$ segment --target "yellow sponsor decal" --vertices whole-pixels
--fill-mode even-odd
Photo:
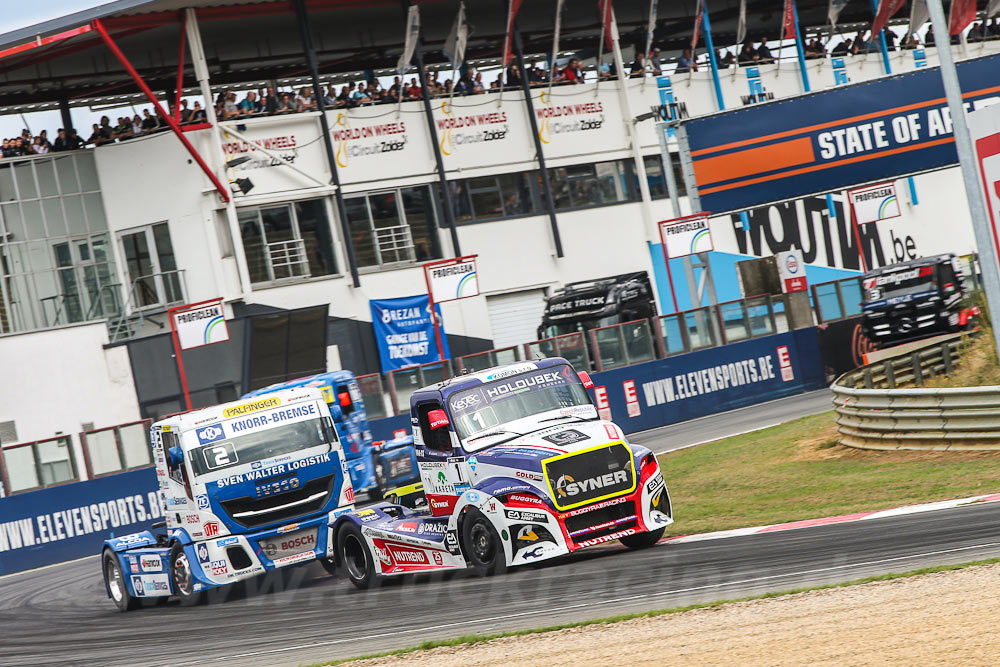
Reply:
[[[278,397],[272,397],[253,401],[232,407],[226,408],[223,413],[225,418],[229,418],[241,416],[269,408],[280,406],[281,402]]]
[[[637,487],[637,477],[633,458],[630,450],[623,440],[619,440],[547,458],[542,461],[543,472],[545,481],[553,493],[551,497],[558,511],[565,511],[586,505],[596,504],[609,499],[633,493]],[[565,485],[575,484],[579,481],[567,474],[562,476],[558,481],[550,479],[548,466],[553,462],[602,449],[622,446],[629,450],[629,466],[627,471],[620,471],[600,476],[602,480],[584,480],[601,489],[604,483],[603,477],[612,477],[616,474],[631,474],[631,487],[620,491],[616,491],[578,502],[572,502]]]
[[[328,385],[320,387],[325,400],[329,404],[336,403],[336,397],[332,386]]]

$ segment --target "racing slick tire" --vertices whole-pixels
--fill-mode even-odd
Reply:
[[[653,531],[640,533],[633,535],[621,537],[619,541],[628,548],[634,550],[644,549],[655,545],[663,535],[665,531],[665,526]]]
[[[175,594],[183,606],[194,606],[202,603],[205,599],[202,591],[194,592],[194,575],[188,557],[180,543],[175,543],[171,549],[169,561],[170,567],[170,575]]]
[[[130,594],[118,559],[110,549],[105,549],[102,560],[102,567],[106,588],[109,595],[118,608],[120,612],[133,611],[141,606],[141,601]]]
[[[336,542],[337,559],[341,566],[339,571],[346,576],[354,586],[362,590],[379,587],[382,577],[377,573],[373,556],[358,526],[352,523],[345,523],[338,532]]]
[[[461,541],[462,549],[471,569],[481,576],[491,576],[504,573],[507,568],[506,554],[503,542],[488,518],[476,509],[471,509],[465,518],[461,530]]]

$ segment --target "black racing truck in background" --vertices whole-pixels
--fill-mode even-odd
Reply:
[[[978,307],[969,303],[969,289],[963,276],[959,261],[954,254],[942,254],[878,268],[865,274],[862,280],[863,292],[863,330],[868,339],[884,347],[941,334],[959,331],[973,326],[980,312]]]
[[[654,295],[649,277],[646,272],[637,272],[590,280],[570,283],[559,289],[547,298],[542,321],[537,330],[538,339],[549,339],[579,332],[583,333],[592,367],[595,357],[590,332],[595,329],[640,320],[649,320],[651,331],[655,331],[657,312]],[[572,354],[575,363],[582,367],[582,358]],[[565,355],[572,353],[561,346],[556,352]],[[641,334],[637,328],[632,335]]]

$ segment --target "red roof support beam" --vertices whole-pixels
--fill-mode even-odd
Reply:
[[[81,34],[88,32],[92,29],[90,25],[86,25],[46,37],[38,37],[34,40],[30,42],[2,50],[0,50],[0,59],[5,58],[53,43],[74,37]]]
[[[180,23],[181,25],[179,39],[177,76],[175,90],[174,118],[179,124],[180,120],[180,106],[183,88],[183,78],[186,49],[186,12],[180,11]]]
[[[157,98],[110,36],[100,19],[95,19],[91,25],[98,33],[111,52],[119,61],[136,84],[149,100],[159,114],[166,122],[195,161],[212,182],[225,202],[229,202],[231,196],[229,191],[219,180],[195,148],[184,135],[179,125],[170,114],[165,111]]]

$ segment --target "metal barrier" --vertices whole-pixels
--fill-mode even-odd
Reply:
[[[598,371],[608,370],[657,359],[653,337],[650,330],[649,320],[641,319],[620,324],[597,328],[590,330],[591,344]]]
[[[496,366],[520,361],[519,346],[510,346],[462,356],[455,359],[458,372],[475,372]]]
[[[576,369],[590,369],[590,355],[585,337],[583,332],[575,332],[554,337],[526,343],[524,347],[526,360],[555,356],[565,357]]]
[[[409,411],[410,396],[418,389],[444,380],[452,376],[450,360],[444,362],[435,362],[392,371],[386,374],[389,386],[391,404],[394,414],[398,414]]]
[[[903,384],[921,385],[928,377],[949,372],[954,367],[967,334],[957,334],[947,339],[896,357],[849,372],[837,379],[832,386],[840,443],[857,448],[883,450],[1000,450],[1000,386],[932,389],[928,388],[898,388]]]
[[[383,418],[388,416],[387,406],[385,393],[383,387],[381,375],[377,373],[356,376],[363,402],[368,420]]]

